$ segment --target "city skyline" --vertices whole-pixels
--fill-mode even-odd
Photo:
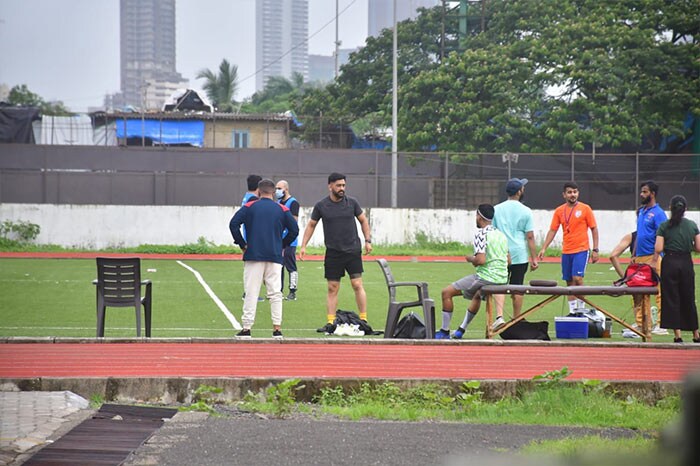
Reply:
[[[9,87],[26,84],[30,90],[48,101],[60,100],[73,111],[85,111],[90,107],[101,107],[105,95],[120,92],[119,0],[102,1],[80,0],[26,0],[19,2],[0,0],[0,83]],[[190,88],[201,89],[201,81],[193,79],[201,68],[217,69],[223,57],[239,67],[239,89],[235,99],[242,100],[255,92],[255,0],[237,0],[234,8],[229,0],[176,0],[177,71],[188,80]],[[309,0],[308,54],[332,55],[335,45],[335,3],[327,0]],[[364,44],[367,24],[367,0],[339,0],[340,19],[339,36],[343,48],[354,48]]]

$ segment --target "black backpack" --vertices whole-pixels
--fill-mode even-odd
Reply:
[[[338,309],[336,312],[336,317],[334,323],[336,327],[341,324],[359,325],[359,329],[363,331],[365,335],[380,335],[384,332],[378,331],[374,331],[370,325],[359,317],[358,314],[352,311],[347,311]]]
[[[545,321],[537,322],[529,322],[525,320],[522,320],[500,333],[501,338],[505,340],[541,340],[550,341],[550,338],[548,334],[548,328],[549,322]]]
[[[394,331],[393,338],[416,339],[426,339],[426,328],[424,323],[420,318],[420,317],[412,312],[400,319]]]

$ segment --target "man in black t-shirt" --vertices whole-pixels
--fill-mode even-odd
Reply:
[[[331,173],[328,178],[329,196],[317,202],[314,207],[309,221],[305,229],[300,250],[300,260],[304,259],[306,247],[314,232],[319,220],[323,220],[324,241],[326,248],[324,263],[325,277],[328,283],[327,306],[327,324],[317,331],[329,334],[333,332],[338,300],[340,281],[347,271],[353,288],[360,318],[367,321],[367,309],[366,294],[363,286],[362,277],[363,270],[361,241],[357,233],[356,219],[360,224],[365,240],[365,251],[368,255],[372,250],[370,228],[368,220],[356,199],[346,196],[346,176],[339,173]]]

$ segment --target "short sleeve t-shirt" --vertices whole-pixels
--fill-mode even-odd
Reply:
[[[572,254],[589,250],[589,243],[588,230],[597,227],[596,221],[591,208],[586,203],[578,202],[571,208],[568,203],[561,205],[555,210],[550,227],[551,231],[557,231],[561,224],[563,231],[563,240],[562,253],[567,254]]]
[[[474,237],[474,254],[484,253],[486,256],[486,260],[485,264],[476,267],[476,273],[479,278],[494,283],[503,284],[507,283],[508,277],[508,241],[505,235],[500,231],[491,225],[476,230]]]
[[[357,228],[356,217],[362,214],[362,210],[357,200],[351,197],[347,196],[337,202],[333,202],[329,196],[315,203],[311,215],[311,219],[315,221],[322,220],[325,245],[327,249],[347,253],[362,253],[361,244],[357,232]]]
[[[515,200],[509,199],[495,206],[495,213],[493,221],[493,225],[507,237],[509,250],[512,264],[520,264],[527,263],[529,258],[526,233],[534,230],[532,211],[520,202]]]
[[[664,252],[690,252],[694,251],[694,244],[695,238],[700,232],[696,223],[691,220],[683,218],[678,226],[671,228],[670,221],[666,221],[660,225],[657,231],[657,236],[664,237]]]
[[[654,250],[657,231],[661,224],[667,220],[666,212],[657,204],[649,208],[642,207],[637,218],[637,233],[636,256],[644,256],[653,254]]]

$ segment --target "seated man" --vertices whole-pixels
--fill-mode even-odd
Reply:
[[[463,277],[442,290],[442,327],[436,334],[435,339],[450,339],[450,325],[453,309],[453,297],[461,294],[467,299],[471,300],[463,323],[454,334],[453,338],[461,339],[468,325],[473,319],[480,308],[481,298],[479,291],[483,286],[492,284],[497,285],[506,284],[508,280],[508,266],[510,262],[510,256],[508,252],[508,244],[506,236],[492,225],[494,213],[494,207],[489,204],[481,204],[476,211],[476,219],[477,229],[474,236],[474,255],[466,256],[467,262],[472,263],[476,268],[476,273]]]

